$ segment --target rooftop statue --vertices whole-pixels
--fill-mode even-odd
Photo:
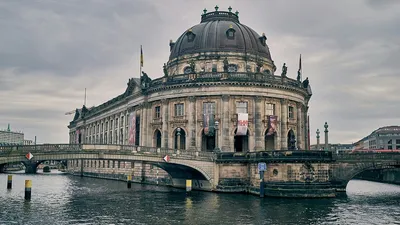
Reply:
[[[229,63],[226,57],[223,61],[224,67],[223,65],[224,72],[228,72],[228,65]]]
[[[148,76],[146,72],[142,71],[142,75],[140,79],[140,81],[142,88],[148,88],[151,80]]]
[[[189,63],[190,69],[191,67],[191,72],[193,73],[197,72],[195,70],[195,63],[192,59]]]
[[[300,82],[301,82],[301,74],[300,70],[298,70],[297,81]]]
[[[168,76],[167,66],[166,68],[166,63],[164,63],[163,68],[164,76],[168,77],[166,76]]]
[[[286,63],[284,63],[282,69],[282,75],[281,73],[282,77],[286,77],[287,72],[287,68]]]
[[[303,82],[303,86],[304,88],[308,88],[309,83],[308,76]]]

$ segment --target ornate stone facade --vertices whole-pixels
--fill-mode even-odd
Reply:
[[[250,28],[240,23],[238,15],[231,12],[216,11],[203,14],[201,23],[189,29],[180,36],[177,41],[170,43],[171,53],[169,60],[165,65],[164,76],[153,80],[133,78],[129,80],[127,89],[123,94],[97,107],[77,109],[74,119],[70,124],[70,143],[107,144],[136,145],[180,149],[190,151],[212,151],[237,152],[294,149],[309,149],[307,138],[307,120],[308,102],[311,96],[311,89],[308,84],[306,88],[299,80],[275,75],[276,68],[270,54],[265,35],[259,35]],[[247,114],[248,120],[247,135],[236,135],[239,113]],[[129,141],[128,135],[134,129],[134,143]],[[128,118],[135,114],[135,124]],[[272,124],[271,118],[276,118],[276,123]],[[209,32],[212,26],[215,32]]]

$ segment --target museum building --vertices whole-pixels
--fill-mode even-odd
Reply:
[[[249,27],[239,22],[239,15],[229,7],[228,11],[219,11],[217,6],[213,12],[203,11],[200,23],[188,29],[175,41],[169,41],[170,55],[168,62],[164,64],[163,75],[153,80],[144,72],[136,78],[130,78],[124,93],[96,107],[76,109],[75,116],[69,125],[70,143],[132,145],[185,150],[190,151],[211,151],[236,152],[296,149],[309,149],[308,103],[312,94],[308,79],[302,80],[301,71],[293,70],[294,79],[287,77],[287,66],[283,65],[281,74],[275,74],[277,68],[272,59],[265,34],[260,35]]]

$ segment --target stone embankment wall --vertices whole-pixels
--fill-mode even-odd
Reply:
[[[67,172],[71,174],[75,175],[108,179],[113,179],[126,181],[128,175],[132,175],[132,181],[139,183],[155,184],[164,185],[172,185],[172,180],[168,173],[160,168],[154,165],[140,162],[130,162],[111,160],[69,160],[68,163]]]

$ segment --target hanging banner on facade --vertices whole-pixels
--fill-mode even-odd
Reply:
[[[248,114],[246,113],[238,113],[238,123],[237,127],[236,136],[240,136],[247,135],[248,121]]]
[[[214,136],[214,115],[212,114],[206,113],[208,114],[203,114],[203,122],[204,134],[207,136]]]
[[[133,145],[135,144],[136,132],[136,112],[134,111],[135,112],[131,112],[129,116],[129,126],[128,143],[129,145]]]
[[[80,143],[79,140],[80,130],[76,130],[76,142],[75,143],[79,144]]]
[[[265,135],[269,136],[272,135],[276,132],[277,124],[277,116],[271,115],[269,116],[268,117],[268,127],[267,134]]]

